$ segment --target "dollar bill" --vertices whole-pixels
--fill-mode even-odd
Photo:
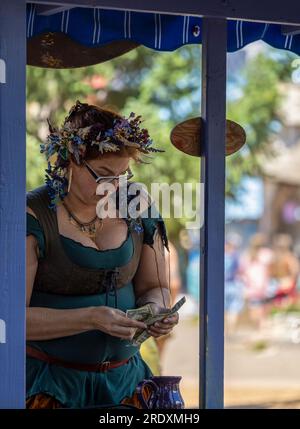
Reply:
[[[152,308],[150,304],[134,309],[128,310],[127,309],[126,316],[132,319],[141,321],[147,324],[147,327],[153,316],[154,318],[154,313]],[[131,342],[131,344],[134,340],[136,338],[145,330],[141,329],[136,329],[135,334]]]
[[[150,304],[148,304],[146,305],[135,309],[127,310],[126,315],[131,318],[136,320],[143,321],[149,317],[154,315],[153,310]]]
[[[137,308],[138,309],[127,310],[126,315],[131,318],[136,320],[140,320],[144,322],[148,326],[153,325],[155,322],[163,320],[163,319],[171,316],[177,312],[186,301],[186,297],[182,297],[172,308],[158,314],[154,314],[152,308],[150,304],[145,305],[145,306]],[[137,329],[130,343],[132,345],[136,346],[140,346],[145,340],[151,336],[146,329]]]

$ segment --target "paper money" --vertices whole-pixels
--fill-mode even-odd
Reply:
[[[127,309],[126,316],[132,319],[142,321],[148,325],[151,320],[154,316],[153,310],[150,304],[134,309],[128,310]],[[135,332],[134,336],[130,343],[134,345],[134,340],[140,336],[144,330],[142,329],[137,329]]]
[[[153,325],[155,322],[163,320],[163,319],[171,316],[177,312],[186,301],[186,297],[182,297],[171,309],[167,309],[163,313],[155,314],[154,315],[153,310],[150,304],[148,304],[142,307],[136,308],[138,309],[127,310],[126,315],[130,318],[137,320],[143,321],[147,326]],[[140,346],[145,340],[151,336],[147,331],[147,329],[137,329],[130,343],[132,345],[136,346]]]
[[[136,320],[143,321],[149,317],[154,315],[153,310],[150,304],[146,304],[146,305],[135,309],[127,310],[126,315],[131,318]]]

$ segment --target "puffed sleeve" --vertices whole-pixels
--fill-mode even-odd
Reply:
[[[43,230],[39,222],[34,216],[27,212],[27,227],[26,234],[27,236],[32,235],[36,238],[38,244],[39,254],[39,258],[43,258],[45,254],[45,238]]]
[[[154,236],[157,229],[162,237],[163,244],[169,251],[167,232],[166,226],[164,220],[160,214],[157,210],[155,204],[154,207],[150,206],[147,211],[145,211],[141,217],[143,229],[144,229],[144,238],[143,243],[151,246],[152,247],[154,243]],[[146,215],[147,212],[147,217]]]

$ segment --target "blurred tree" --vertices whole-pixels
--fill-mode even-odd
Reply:
[[[144,182],[148,187],[154,178],[158,183],[189,182],[196,183],[199,177],[199,160],[182,154],[169,143],[169,134],[175,123],[194,113],[199,112],[200,98],[200,54],[199,47],[194,46],[180,49],[174,53],[160,53],[141,47],[109,62],[90,67],[64,70],[56,70],[31,67],[27,68],[27,188],[31,189],[43,183],[45,162],[39,151],[39,144],[46,138],[48,130],[46,118],[50,118],[53,123],[61,123],[68,110],[77,99],[95,104],[110,106],[125,114],[135,111],[142,115],[147,122],[143,125],[148,128],[156,146],[166,150],[165,154],[152,157],[150,165],[135,165],[136,180]],[[182,227],[183,219],[169,222],[168,228],[171,235]],[[186,78],[187,70],[191,70],[189,79]],[[196,67],[195,62],[196,55],[199,61]]]
[[[201,48],[197,45],[189,45],[172,52],[157,52],[144,47],[140,47],[114,60],[97,65],[83,68],[60,70],[27,67],[27,186],[29,190],[43,183],[45,163],[39,151],[39,145],[47,136],[47,118],[60,125],[69,109],[77,99],[100,105],[108,105],[127,115],[132,111],[141,114],[146,121],[144,126],[148,128],[156,146],[165,150],[166,154],[154,155],[150,165],[134,165],[136,180],[144,182],[148,187],[153,180],[160,183],[189,182],[194,184],[199,180],[200,168],[199,159],[182,154],[170,144],[169,136],[172,128],[175,124],[187,118],[200,115],[200,92]],[[257,56],[247,63],[235,83],[240,89],[240,97],[228,102],[227,117],[236,121],[246,128],[247,136],[247,144],[243,150],[227,159],[227,195],[234,197],[235,190],[244,174],[259,174],[259,152],[268,150],[268,138],[274,130],[274,123],[278,120],[277,111],[280,100],[277,87],[280,80],[289,78],[291,73],[290,56],[285,53],[279,60],[267,54]],[[167,220],[168,228],[171,237],[177,237],[186,220],[183,215],[182,219]]]
[[[260,157],[262,153],[271,157],[273,153],[270,143],[276,133],[281,125],[281,120],[279,114],[279,107],[282,100],[279,90],[279,82],[291,80],[292,69],[291,64],[296,55],[283,51],[279,51],[268,47],[265,52],[259,54],[247,62],[238,77],[239,96],[234,100],[229,100],[227,104],[227,118],[236,121],[245,128],[247,136],[247,142],[243,149],[228,158],[226,164],[227,172],[226,195],[234,198],[242,177],[246,175],[251,176],[257,176],[261,175]]]

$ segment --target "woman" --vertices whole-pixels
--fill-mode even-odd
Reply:
[[[289,234],[279,233],[273,237],[273,255],[270,266],[270,284],[269,301],[283,306],[291,304],[295,301],[297,293],[296,289],[298,274],[299,276],[299,262],[292,250],[292,246],[293,242],[292,238]]]
[[[229,233],[226,238],[225,243],[225,256],[224,260],[225,288],[224,290],[225,294],[225,333],[229,336],[235,332],[239,317],[244,307],[244,296],[243,283],[239,277],[240,273],[239,272],[239,256],[240,237],[234,233]]]
[[[147,130],[140,128],[141,119],[132,114],[127,119],[107,110],[76,101],[60,130],[49,125],[50,132],[46,144],[40,147],[48,161],[46,185],[29,192],[27,198],[27,408],[80,408],[92,406],[125,403],[140,407],[135,390],[138,383],[153,374],[140,355],[139,348],[130,343],[136,330],[147,328],[144,323],[126,317],[126,310],[149,304],[155,314],[170,306],[170,294],[167,280],[163,245],[168,249],[168,242],[162,218],[135,218],[126,213],[125,217],[120,216],[120,178],[131,177],[129,163],[131,159],[140,160],[140,153],[159,152],[153,148]],[[104,192],[99,195],[98,185],[112,184],[118,196],[117,216],[102,219],[97,215],[99,202],[106,201],[110,193]],[[155,337],[168,334],[178,322],[178,313],[149,327],[149,333]]]
[[[272,258],[272,250],[267,245],[267,239],[264,233],[256,233],[251,238],[248,248],[241,257],[239,269],[240,278],[244,284],[244,297],[249,310],[249,314],[251,321],[255,324],[256,328],[260,330],[263,326],[264,321],[267,314],[266,299],[268,291],[268,286],[270,278],[270,265]]]

